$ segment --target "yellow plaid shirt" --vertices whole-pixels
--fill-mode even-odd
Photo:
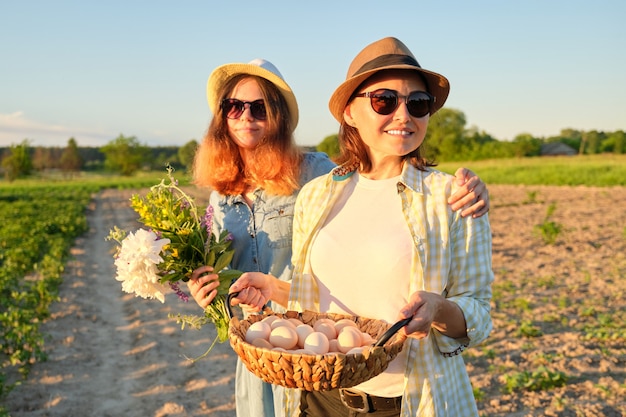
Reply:
[[[418,340],[410,337],[404,347],[408,350],[401,416],[442,416],[457,417],[478,415],[470,381],[460,352],[485,340],[492,329],[490,313],[491,285],[493,278],[491,263],[491,232],[487,215],[476,219],[461,217],[459,212],[453,212],[446,201],[454,190],[454,177],[435,170],[421,171],[406,163],[397,188],[403,211],[414,242],[411,276],[407,277],[410,293],[422,290],[441,294],[461,308],[465,316],[468,337],[462,340],[450,338],[433,329],[428,338]],[[330,174],[315,179],[303,187],[296,201],[293,236],[293,278],[288,309],[319,311],[319,294],[316,280],[311,272],[310,259],[311,244],[349,178],[354,172],[354,167],[335,168]],[[293,396],[288,403],[289,416],[297,411],[297,396]]]

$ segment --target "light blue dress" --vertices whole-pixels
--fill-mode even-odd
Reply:
[[[214,228],[217,233],[226,228],[233,236],[233,246],[235,254],[231,263],[231,268],[247,272],[253,271],[267,273],[284,280],[291,279],[290,267],[292,248],[292,226],[295,201],[299,190],[288,196],[277,196],[269,195],[261,188],[255,191],[254,205],[251,209],[241,196],[228,196],[212,193],[210,203],[214,209]],[[247,370],[242,362],[238,359],[236,373],[236,412],[238,417],[283,417],[284,389],[264,382]],[[323,152],[305,153],[301,167],[300,186],[321,175],[328,173],[335,165]],[[281,311],[277,305],[271,305],[273,311]]]

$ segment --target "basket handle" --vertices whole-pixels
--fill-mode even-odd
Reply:
[[[228,293],[226,300],[226,305],[229,319],[232,319],[234,315],[233,314],[231,303],[231,299],[239,294],[239,292]]]
[[[234,316],[232,309],[231,303],[231,299],[239,295],[239,292],[232,292],[234,293],[229,293],[226,298],[226,303],[227,311],[229,318],[229,320],[233,318]],[[271,308],[266,304],[262,310],[263,312],[267,314],[271,314],[273,313]]]
[[[399,320],[393,325],[374,343],[373,347],[380,347],[384,345],[395,333],[405,326],[411,321],[413,317],[412,316],[407,318]]]

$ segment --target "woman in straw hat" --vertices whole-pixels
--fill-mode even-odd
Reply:
[[[231,267],[237,270],[259,272],[278,280],[291,279],[290,263],[292,242],[291,234],[295,199],[301,187],[316,177],[329,172],[335,165],[322,153],[302,153],[295,144],[293,133],[298,121],[298,108],[294,94],[276,67],[266,60],[255,60],[247,64],[239,63],[223,65],[214,70],[208,79],[207,92],[209,106],[214,115],[207,132],[196,154],[193,173],[195,185],[212,188],[210,203],[214,209],[214,228],[219,232],[225,228],[232,233],[235,252]],[[283,415],[283,389],[263,382],[251,373],[238,361],[236,379],[236,408],[238,416],[266,416]],[[470,171],[459,169],[458,174],[461,187],[452,200],[455,208],[465,206],[464,214],[483,215],[488,209],[489,204],[486,186]],[[204,308],[214,299],[218,282],[210,267],[200,267],[194,273],[187,285],[198,304]],[[258,292],[250,291],[248,296],[260,298]],[[279,305],[272,305],[274,311],[280,311]]]
[[[313,180],[303,187],[296,202],[294,217],[293,271],[291,284],[260,273],[244,274],[230,289],[235,293],[252,286],[258,293],[254,298],[243,292],[233,300],[257,308],[270,299],[293,310],[340,313],[380,319],[390,323],[407,318],[411,319],[401,331],[407,337],[403,349],[383,373],[353,388],[330,391],[302,392],[299,408],[302,416],[477,416],[477,409],[461,351],[485,340],[491,330],[490,305],[493,276],[491,268],[491,234],[488,217],[464,217],[452,211],[446,202],[456,187],[454,177],[433,169],[421,150],[430,116],[443,106],[449,93],[449,82],[444,76],[422,68],[408,48],[396,38],[384,38],[365,47],[351,63],[346,80],[333,93],[329,105],[332,114],[340,123],[340,165],[328,174]]]
[[[291,225],[296,194],[302,185],[314,178],[330,171],[335,165],[324,153],[303,153],[297,148],[292,134],[298,122],[298,107],[294,93],[275,66],[267,60],[257,59],[247,63],[233,63],[220,66],[211,73],[207,85],[208,104],[214,116],[195,156],[193,175],[195,185],[212,189],[210,204],[214,210],[214,230],[219,234],[224,228],[233,235],[233,248],[236,250],[230,267],[243,271],[258,271],[282,278],[288,277],[291,252]],[[282,415],[283,389],[263,382],[251,373],[238,361],[236,371],[236,412],[239,417]],[[189,290],[199,305],[205,309],[216,295],[219,282],[211,267],[202,267],[195,271],[188,283]]]

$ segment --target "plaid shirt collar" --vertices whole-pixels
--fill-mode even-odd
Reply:
[[[417,193],[423,194],[423,183],[424,177],[428,174],[429,169],[422,171],[408,163],[404,163],[398,186],[398,190],[399,192],[403,191],[405,187],[408,188]],[[351,177],[358,169],[360,164],[356,163],[344,164],[333,169],[331,173],[333,181],[343,181]]]

